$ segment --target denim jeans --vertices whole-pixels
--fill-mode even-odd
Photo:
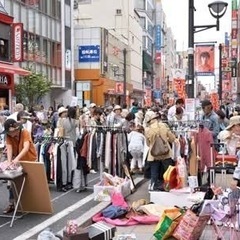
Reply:
[[[151,185],[150,190],[157,190],[163,183],[163,175],[164,173],[167,169],[169,165],[174,165],[174,163],[172,159],[170,157],[169,159],[161,160],[155,160],[148,163],[150,163],[151,179]]]

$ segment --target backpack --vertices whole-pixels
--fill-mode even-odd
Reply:
[[[150,151],[151,155],[154,157],[156,157],[168,154],[170,150],[168,145],[167,141],[166,141],[162,138],[160,134],[158,135],[156,135],[155,138],[153,145]]]

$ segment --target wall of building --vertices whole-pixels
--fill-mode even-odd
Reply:
[[[139,20],[134,11],[134,0],[124,1],[98,0],[100,1],[92,1],[91,4],[79,4],[78,8],[75,12],[74,17],[76,26],[85,27],[98,27],[105,28],[114,36],[125,44],[127,45],[127,55],[130,67],[129,74],[127,78],[127,81],[132,83],[136,89],[142,90],[142,31],[140,26],[138,22]],[[104,14],[99,14],[101,8]]]
[[[14,16],[14,22],[22,22],[24,26],[24,60],[21,64],[22,67],[30,67],[34,70],[42,73],[48,77],[52,82],[54,87],[51,92],[52,96],[48,99],[57,99],[57,101],[61,101],[58,92],[60,91],[64,95],[67,91],[72,94],[73,86],[73,79],[74,73],[72,54],[73,50],[73,13],[72,15],[73,7],[73,0],[65,1],[52,0],[50,1],[45,0],[33,1],[24,1],[10,0],[5,2],[5,7],[10,15]],[[53,102],[47,104],[53,104]]]

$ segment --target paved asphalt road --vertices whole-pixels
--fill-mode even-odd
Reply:
[[[56,187],[52,185],[49,185],[51,194],[51,200],[53,205],[54,211],[54,215],[27,214],[22,218],[15,221],[12,228],[9,227],[11,218],[4,218],[0,217],[0,240],[12,240],[16,238],[19,240],[33,239],[37,239],[37,235],[42,229],[49,227],[55,232],[57,232],[63,228],[66,224],[67,220],[75,219],[92,209],[95,206],[99,204],[99,202],[93,201],[93,185],[99,181],[99,174],[89,174],[88,177],[89,178],[88,183],[89,189],[85,192],[80,193],[76,193],[75,190],[71,190],[65,193],[63,192],[57,192]],[[0,205],[0,212],[8,205],[8,192],[6,187],[6,183],[0,182],[0,194],[1,198]],[[27,236],[32,236],[30,237],[25,238]]]

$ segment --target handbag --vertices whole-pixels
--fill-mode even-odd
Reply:
[[[169,148],[168,144],[167,143],[161,136],[162,135],[156,135],[153,145],[150,151],[151,155],[154,157],[156,157],[168,154],[170,149]]]

